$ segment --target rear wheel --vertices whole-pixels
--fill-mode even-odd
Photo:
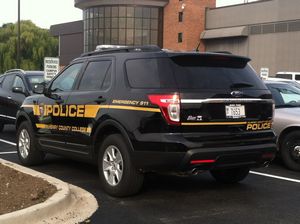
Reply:
[[[243,167],[241,168],[228,169],[218,170],[212,170],[210,171],[212,176],[219,182],[229,184],[237,183],[245,179],[249,173],[249,168],[247,167]]]
[[[289,169],[293,170],[300,171],[300,131],[295,131],[286,135],[283,140],[281,145],[280,150],[281,156],[284,163]]]
[[[29,122],[25,120],[19,127],[17,133],[17,150],[19,159],[22,164],[28,166],[37,165],[43,162],[45,156],[44,152],[40,151],[37,147],[32,128]]]
[[[144,175],[135,168],[132,163],[129,152],[129,148],[123,138],[120,134],[114,134],[107,137],[101,145],[98,157],[98,164],[99,174],[101,182],[102,187],[110,195],[119,197],[132,195],[138,193],[142,186],[143,182]]]

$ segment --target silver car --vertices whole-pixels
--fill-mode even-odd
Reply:
[[[300,89],[295,87],[294,86],[284,82],[270,81],[265,81],[265,83],[272,93],[275,104],[275,110],[273,128],[277,136],[277,144],[280,155],[285,165],[290,169],[300,171]]]

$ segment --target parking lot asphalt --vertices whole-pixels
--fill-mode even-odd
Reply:
[[[145,183],[142,192],[138,195],[126,198],[114,198],[107,195],[101,190],[96,167],[86,164],[51,155],[47,155],[45,164],[32,168],[87,190],[97,198],[99,205],[99,209],[90,219],[90,223],[112,224],[117,223],[148,223],[177,224],[186,223],[190,224],[197,223],[248,224],[258,223],[291,224],[300,223],[300,173],[287,170],[278,160],[266,168],[255,169],[243,183],[232,185],[217,184],[207,172],[191,177],[157,174],[150,174],[146,176]],[[14,126],[7,126],[2,134],[0,132],[0,158],[19,163],[17,157],[15,143],[16,143]],[[266,174],[271,176],[263,176]]]

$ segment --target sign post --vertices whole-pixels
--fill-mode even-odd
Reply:
[[[263,80],[267,80],[269,76],[269,68],[261,68],[260,71],[260,76]]]
[[[49,81],[57,75],[59,71],[59,58],[49,57],[45,57],[44,60],[44,75],[45,81]]]

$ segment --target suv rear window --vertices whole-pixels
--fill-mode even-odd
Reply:
[[[262,82],[251,67],[246,63],[249,61],[237,58],[223,57],[223,61],[221,57],[191,56],[180,56],[176,57],[148,59],[140,59],[130,60],[126,62],[128,80],[131,87],[136,88],[172,88],[176,87],[180,89],[230,89],[239,88],[262,89],[266,89],[265,85]]]

